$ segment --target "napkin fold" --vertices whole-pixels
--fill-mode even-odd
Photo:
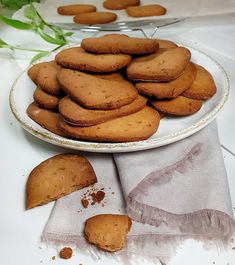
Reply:
[[[100,257],[103,253],[87,243],[83,237],[84,221],[91,216],[103,213],[127,213],[133,220],[132,228],[128,236],[127,248],[117,254],[121,257],[137,256],[151,259],[158,258],[165,259],[173,254],[177,245],[189,238],[199,239],[214,246],[225,246],[234,233],[235,227],[230,196],[225,168],[219,142],[216,123],[215,122],[190,137],[170,145],[150,150],[130,153],[121,153],[112,155],[102,154],[85,154],[93,166],[97,175],[98,181],[91,189],[103,189],[106,194],[104,202],[99,204],[91,205],[86,209],[82,208],[80,200],[86,189],[75,192],[57,201],[43,232],[42,241],[65,244],[71,243],[76,244],[80,251]]]

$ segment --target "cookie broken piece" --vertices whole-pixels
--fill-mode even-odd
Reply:
[[[102,215],[97,215],[90,218],[86,220],[85,225],[85,231],[84,229],[85,236],[88,242],[95,245],[102,250],[110,252],[114,252],[120,250],[125,247],[127,234],[130,231],[132,223],[131,219],[127,215],[105,214],[100,214]]]
[[[75,191],[93,184],[97,182],[97,178],[92,166],[86,158],[82,156],[75,154],[61,154],[50,158],[44,161],[32,170],[27,181],[26,188],[26,208],[29,209],[41,205],[45,204],[62,197]]]

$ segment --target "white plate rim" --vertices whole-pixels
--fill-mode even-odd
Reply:
[[[15,88],[18,81],[21,77],[29,68],[25,69],[16,79],[13,84],[10,91],[9,100],[10,107],[13,114],[22,127],[31,134],[42,140],[58,146],[83,151],[105,153],[114,153],[131,152],[145,150],[159,147],[173,143],[183,139],[197,132],[203,128],[215,119],[218,113],[224,105],[229,95],[230,85],[228,76],[223,67],[214,59],[208,55],[201,51],[195,48],[191,47],[187,45],[179,44],[185,47],[200,53],[204,55],[216,65],[222,74],[223,86],[224,93],[216,107],[197,122],[186,128],[164,136],[156,138],[149,139],[142,141],[119,143],[88,142],[68,139],[57,135],[42,128],[42,126],[40,130],[34,128],[34,124],[38,126],[33,120],[31,125],[26,122],[18,111],[14,96]],[[50,54],[51,55],[55,54],[59,51],[57,51]],[[37,63],[46,59],[38,60]],[[67,47],[63,47],[63,49]]]

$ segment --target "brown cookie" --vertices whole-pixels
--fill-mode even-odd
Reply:
[[[134,59],[127,67],[127,75],[130,80],[143,81],[157,82],[166,81],[171,81],[175,79],[181,75],[188,64],[190,60],[191,56],[190,52],[187,48],[181,47],[170,49],[160,49],[157,53],[150,55]]]
[[[87,38],[82,40],[81,45],[82,48],[89,52],[99,54],[128,54],[132,55],[137,54],[147,54],[157,52],[158,48],[158,42],[155,40],[140,38],[129,37],[129,36],[121,34],[109,34],[101,37],[95,38]]]
[[[179,46],[175,43],[171,41],[167,40],[160,39],[156,39],[159,45],[159,48],[162,49],[166,49],[175,48]]]
[[[57,12],[61,15],[74,15],[81,14],[85,13],[94,12],[96,11],[96,7],[92,5],[84,4],[73,4],[69,5],[61,6],[57,8]]]
[[[150,105],[160,112],[164,113],[181,116],[190,115],[200,110],[200,109],[202,105],[202,101],[200,100],[196,100],[187,98],[182,96],[177,97],[173,99],[157,100],[150,100]]]
[[[49,61],[51,62],[43,62],[32,65],[29,69],[27,73],[28,73],[28,75],[31,79],[33,82],[37,84],[37,78],[39,70],[39,69],[44,67],[45,66],[49,64],[54,64],[54,61]]]
[[[59,97],[51,95],[45,92],[38,86],[35,91],[33,97],[36,103],[42,108],[48,109],[55,110],[59,107],[58,106],[60,99]]]
[[[182,74],[179,77],[172,81],[168,82],[155,83],[141,82],[137,82],[135,85],[138,91],[142,94],[148,96],[152,96],[159,99],[164,98],[174,98],[178,96],[191,86],[193,82],[196,75],[196,68],[193,63],[189,63]]]
[[[90,218],[86,220],[85,225],[84,233],[86,238],[89,243],[94,244],[100,249],[110,252],[114,252],[119,250],[125,247],[127,234],[130,231],[132,223],[131,219],[127,215],[107,214],[100,214],[102,215],[97,215]]]
[[[212,76],[206,69],[199,65],[197,65],[195,64],[197,70],[196,72],[196,76],[194,81],[190,88],[186,90],[183,94],[183,96],[194,99],[208,99],[213,96],[216,92],[217,91],[215,83]]]
[[[37,77],[37,84],[41,87],[43,91],[52,95],[60,95],[61,93],[60,87],[58,82],[57,79],[57,73],[61,67],[54,62],[53,63],[45,65],[39,69],[39,71]]]
[[[107,0],[103,2],[103,7],[107,9],[114,10],[118,10],[125,9],[130,6],[139,6],[140,4],[140,0],[117,0],[119,1],[115,0]]]
[[[28,116],[37,123],[44,128],[56,134],[61,136],[65,136],[65,135],[58,127],[58,125],[59,113],[54,112],[52,111],[40,108],[35,102],[33,102],[28,106],[27,111]]]
[[[130,82],[126,81],[104,80],[106,79],[99,78],[92,75],[81,72],[68,69],[61,69],[58,73],[57,77],[60,84],[63,89],[70,97],[83,106],[87,108],[98,109],[114,109],[130,103],[136,99],[138,94],[136,89]]]
[[[133,114],[121,117],[96,125],[88,127],[78,127],[72,126],[68,124],[62,119],[59,120],[59,126],[62,131],[68,136],[76,139],[93,141],[102,142],[128,142],[146,140],[156,132],[158,128],[160,120],[160,115],[153,109],[149,107],[144,107],[143,109]]]
[[[126,79],[119,73],[117,72],[113,72],[115,73],[101,74],[93,74],[93,76],[103,79],[108,80],[122,81]]]
[[[55,59],[58,64],[64,67],[77,70],[93,72],[98,73],[113,72],[118,70],[124,67],[129,64],[131,60],[131,56],[127,55],[120,54],[114,55],[110,54],[100,55],[91,54],[87,52],[81,48],[76,47],[74,48],[69,48],[62,51],[57,54]]]
[[[62,197],[75,191],[93,184],[97,182],[97,179],[94,171],[91,165],[88,160],[84,157],[76,154],[61,154],[50,158],[44,161],[32,170],[27,181],[26,188],[26,208],[29,209],[41,205],[45,204]]]
[[[120,117],[128,115],[136,112],[144,108],[146,104],[147,100],[139,95],[138,98],[129,104],[123,106],[119,108],[112,110],[96,110],[86,109],[72,100],[68,97],[63,98],[60,102],[59,107],[59,111],[68,124],[69,123],[73,124],[77,126],[90,126],[102,123],[109,120]]]
[[[75,23],[82,24],[86,24],[90,25],[97,24],[106,24],[114,21],[117,19],[117,15],[115,13],[109,12],[93,12],[89,13],[81,14],[74,16],[73,20]]]
[[[137,6],[127,7],[125,11],[126,11],[127,14],[132,17],[141,17],[156,16],[160,16],[166,14],[166,8],[160,5],[155,4],[153,5],[147,5]]]

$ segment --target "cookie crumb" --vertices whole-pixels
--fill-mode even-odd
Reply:
[[[70,259],[72,257],[73,251],[70,247],[64,247],[64,248],[60,250],[59,254],[60,258],[65,259]]]
[[[85,208],[87,208],[89,204],[89,201],[87,199],[83,198],[84,199],[81,199],[82,206]]]
[[[53,255],[51,259],[54,260],[55,260],[56,257],[54,256]]]
[[[113,195],[116,193],[112,192]]]

